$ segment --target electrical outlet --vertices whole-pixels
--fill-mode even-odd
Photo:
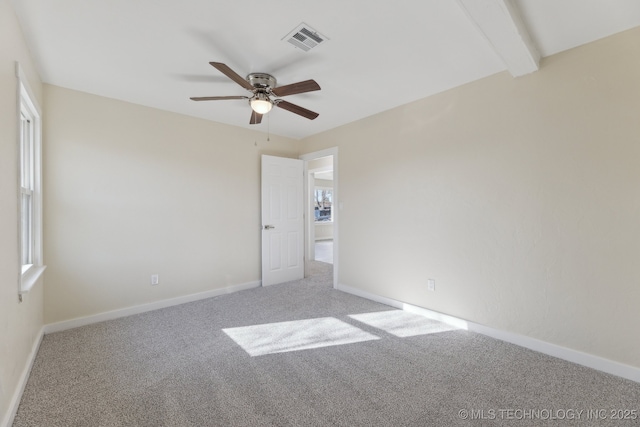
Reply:
[[[433,279],[428,279],[427,282],[427,289],[430,291],[435,291],[435,280]]]
[[[151,285],[158,285],[159,283],[159,275],[157,274],[153,274],[155,275],[151,275]]]

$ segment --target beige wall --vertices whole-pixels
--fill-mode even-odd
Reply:
[[[333,231],[334,227],[332,222],[314,222],[314,237],[315,241],[328,240],[332,240],[334,235]]]
[[[502,73],[304,140],[305,153],[338,145],[340,184],[340,283],[514,333],[522,334],[640,368],[640,342],[629,334],[640,322],[640,261],[640,163],[640,27],[545,59],[539,72],[516,79]],[[374,218],[368,210],[372,202],[384,196],[386,205]],[[436,279],[436,292],[426,291],[427,278]]]
[[[314,179],[314,183],[316,187],[332,188],[333,186],[333,181],[331,180],[318,179]]]
[[[18,217],[17,146],[17,81],[15,73],[15,61],[19,61],[23,70],[36,97],[41,101],[41,84],[30,57],[13,10],[8,0],[0,0],[0,425],[4,424],[8,419],[13,399],[17,390],[20,378],[27,365],[32,348],[39,338],[43,323],[42,316],[42,283],[37,283],[21,304],[18,300],[18,290],[19,264],[17,244],[18,240],[18,232],[17,221]]]
[[[260,154],[297,157],[296,141],[272,136],[267,143],[265,134],[166,112],[53,86],[45,85],[45,183],[45,251],[47,258],[45,305],[45,322],[50,323],[260,280]],[[149,277],[159,273],[160,285],[151,286]]]
[[[315,169],[326,168],[332,168],[333,164],[333,157],[331,156],[328,156],[320,158],[309,161],[308,168],[311,171]]]

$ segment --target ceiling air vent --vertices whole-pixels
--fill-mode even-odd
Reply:
[[[306,52],[326,41],[328,38],[319,33],[303,22],[291,32],[285,36],[282,40],[285,41]]]

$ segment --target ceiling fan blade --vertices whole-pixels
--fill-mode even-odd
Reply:
[[[274,104],[277,106],[306,118],[312,120],[319,116],[319,114],[299,106],[288,102],[283,100],[279,100]]]
[[[210,65],[217,69],[228,77],[235,82],[244,88],[250,91],[253,91],[253,86],[244,78],[239,75],[225,64],[221,63],[214,62],[210,62]]]
[[[308,92],[319,90],[321,89],[318,83],[311,79],[304,81],[283,86],[278,87],[272,90],[272,93],[279,97]]]
[[[243,96],[212,96],[210,97],[191,97],[190,99],[194,101],[202,101],[221,100],[230,100],[245,99],[249,99],[249,97]]]
[[[252,110],[251,118],[250,120],[250,124],[260,124],[262,120],[263,115],[255,112],[255,111]]]

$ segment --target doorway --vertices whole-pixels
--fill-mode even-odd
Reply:
[[[339,235],[338,231],[340,203],[338,196],[339,192],[338,183],[338,151],[337,147],[303,155],[299,158],[304,161],[305,238],[305,277],[311,277],[317,269],[318,262],[333,268],[333,287],[337,289],[338,269],[338,249]]]

